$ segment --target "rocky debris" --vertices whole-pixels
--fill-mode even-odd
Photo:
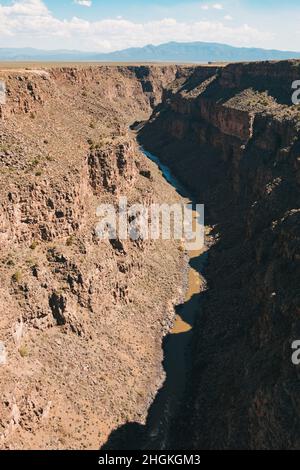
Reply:
[[[0,442],[3,444],[7,438],[13,436],[15,431],[18,429],[20,421],[20,411],[18,406],[14,397],[10,400],[4,399],[4,408],[7,408],[2,412],[0,416]],[[7,417],[3,419],[3,414]]]
[[[151,171],[149,170],[140,170],[140,175],[145,177],[146,178],[150,180],[152,180],[152,178]]]
[[[57,323],[57,325],[61,326],[66,324],[66,319],[64,313],[66,309],[66,300],[63,296],[58,294],[55,292],[50,296],[49,301],[49,305],[51,309],[53,316]]]
[[[5,365],[7,361],[7,352],[5,346],[5,345],[1,340],[0,342],[0,365]]]
[[[127,185],[133,185],[136,174],[136,168],[134,164],[134,156],[137,150],[133,142],[130,142],[125,144],[107,144],[106,149],[100,148],[93,149],[88,157],[88,162],[90,182],[95,194],[105,190],[114,194],[118,192],[121,193]]]
[[[24,323],[22,317],[21,317],[19,321],[14,325],[12,331],[12,335],[14,339],[14,341],[17,347],[20,347],[22,339],[25,334],[25,330]]]

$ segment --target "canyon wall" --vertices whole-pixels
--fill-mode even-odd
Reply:
[[[174,421],[170,448],[190,449],[295,449],[300,447],[300,373],[299,366],[292,365],[292,343],[300,338],[300,301],[299,292],[300,270],[300,190],[300,109],[291,102],[291,83],[300,77],[300,63],[295,61],[229,65],[204,77],[197,75],[197,69],[176,90],[165,93],[163,102],[156,108],[150,120],[139,133],[139,139],[146,148],[159,156],[194,194],[196,200],[206,206],[206,223],[212,227],[215,243],[211,248],[205,274],[208,284],[207,292],[199,294],[199,310],[193,338],[189,383],[180,414]]]
[[[161,342],[174,320],[173,306],[182,296],[185,259],[178,243],[162,241],[155,243],[143,241],[101,241],[96,235],[96,209],[100,203],[117,205],[119,196],[126,196],[129,204],[174,201],[181,199],[164,180],[157,168],[140,151],[128,128],[135,120],[148,118],[169,83],[190,71],[176,67],[94,67],[0,71],[0,78],[6,82],[7,102],[0,107],[0,286],[0,374],[0,448],[6,449],[98,449],[105,442],[111,431],[127,421],[144,422],[148,407],[163,379]]]
[[[164,180],[156,167],[142,155],[128,127],[134,123],[144,147],[161,157],[201,203],[205,202],[207,224],[211,226],[215,244],[211,247],[206,272],[208,290],[198,295],[199,311],[193,338],[189,384],[180,414],[174,418],[171,448],[299,448],[299,368],[291,363],[291,343],[300,338],[299,313],[299,192],[300,176],[299,107],[290,105],[291,83],[300,76],[300,62],[233,64],[225,67],[129,66],[103,66],[1,71],[0,78],[6,82],[8,103],[0,106],[0,226],[1,266],[0,370],[1,374],[0,445],[3,449],[32,449],[99,448],[114,430],[128,422],[144,423],[149,405],[163,380],[161,342],[174,320],[174,304],[182,302],[186,257],[176,242],[100,241],[95,234],[98,203],[117,204],[118,196],[125,195],[130,203],[175,202],[181,198]]]

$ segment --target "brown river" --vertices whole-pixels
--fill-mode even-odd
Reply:
[[[206,288],[205,280],[202,274],[208,255],[208,250],[205,246],[197,250],[188,251],[189,262],[187,290],[184,302],[176,307],[176,318],[173,328],[164,340],[163,344],[164,356],[163,366],[166,374],[166,379],[154,402],[149,410],[146,427],[146,437],[143,449],[167,449],[169,440],[170,428],[172,424],[172,420],[180,410],[180,403],[184,398],[184,394],[189,374],[191,359],[191,345],[194,325],[201,308],[201,294]],[[195,203],[189,193],[172,174],[168,167],[160,162],[158,158],[143,150],[147,157],[157,164],[166,180],[184,197]],[[197,213],[194,209],[193,214],[193,231],[199,222]]]
[[[185,391],[189,378],[190,367],[192,360],[192,341],[195,323],[201,312],[201,294],[206,288],[205,280],[202,274],[208,255],[208,250],[205,246],[201,249],[187,252],[188,256],[187,289],[185,297],[181,304],[175,307],[176,317],[173,328],[163,341],[164,360],[163,365],[166,377],[162,387],[158,392],[149,410],[145,426],[138,423],[128,423],[112,433],[108,443],[101,449],[106,450],[169,450],[170,437],[174,434],[174,418],[180,413],[182,401],[186,400]],[[168,167],[161,162],[157,157],[141,149],[147,157],[156,163],[166,180],[189,202],[195,202],[189,193],[172,174]],[[193,230],[195,230],[196,224],[200,224],[198,213],[194,209],[193,214]]]

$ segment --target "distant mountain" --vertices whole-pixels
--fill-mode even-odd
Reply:
[[[274,60],[280,60],[296,58],[300,58],[300,52],[270,50],[257,48],[235,47],[223,44],[203,42],[194,42],[186,43],[171,42],[157,46],[149,45],[139,48],[131,48],[110,53],[103,53],[87,52],[72,50],[58,50],[48,51],[29,48],[0,48],[0,60],[5,61],[95,61],[118,62],[190,62],[247,61]]]
[[[294,58],[300,58],[300,53],[291,52],[287,51],[269,50],[254,48],[240,48],[222,44],[201,42],[183,43],[169,42],[171,43],[162,44],[158,46],[149,45],[141,48],[132,48],[121,51],[114,52],[106,55],[105,60],[120,61],[152,61],[175,62],[189,62],[228,61],[274,60],[278,60]]]
[[[95,60],[95,53],[89,53],[80,51],[72,50],[43,50],[31,48],[0,48],[0,61],[78,61]]]

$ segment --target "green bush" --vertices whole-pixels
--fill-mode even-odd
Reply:
[[[32,250],[35,250],[37,248],[38,244],[38,242],[37,241],[33,241],[30,246],[31,251]]]
[[[12,278],[13,282],[18,283],[20,283],[22,279],[22,273],[20,271],[16,271],[13,275]]]

